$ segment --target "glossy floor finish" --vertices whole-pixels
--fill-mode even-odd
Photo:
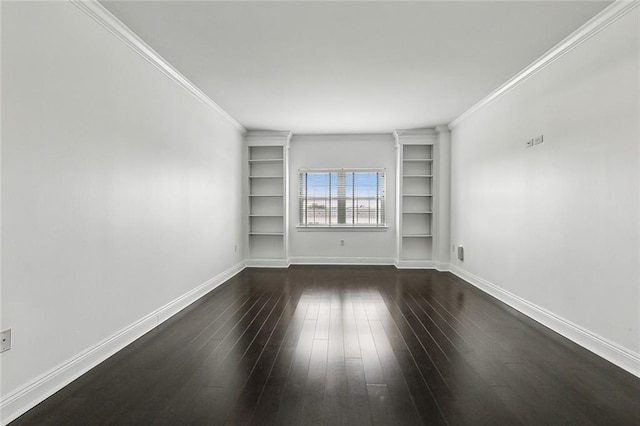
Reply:
[[[488,297],[451,274],[432,271],[400,271],[392,267],[297,267],[286,269],[248,269],[16,420],[13,424],[95,425],[99,424],[310,425],[525,424],[640,425],[640,380]]]

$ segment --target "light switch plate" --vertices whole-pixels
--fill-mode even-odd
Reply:
[[[534,138],[534,144],[536,145],[541,143],[545,140],[543,140],[543,135],[539,135]]]

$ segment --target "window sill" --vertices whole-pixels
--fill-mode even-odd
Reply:
[[[364,226],[352,227],[346,226],[342,227],[338,226],[311,226],[307,227],[303,226],[296,226],[297,230],[303,232],[344,232],[387,232],[389,228],[386,226]]]

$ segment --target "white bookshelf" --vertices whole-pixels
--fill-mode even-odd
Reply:
[[[429,267],[433,265],[434,197],[434,151],[435,133],[427,129],[412,131],[395,131],[398,153],[398,239],[397,246],[399,267]]]
[[[288,144],[290,137],[290,132],[249,132],[246,137],[248,149],[248,199],[249,204],[248,221],[248,234],[249,266],[286,266],[287,260],[287,201],[286,197]]]

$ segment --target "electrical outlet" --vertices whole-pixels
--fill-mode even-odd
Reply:
[[[0,353],[11,349],[11,329],[7,329],[0,332]]]
[[[344,246],[345,245],[345,241],[344,240],[340,240],[340,246]]]
[[[545,140],[543,140],[543,135],[539,135],[534,138],[534,144],[536,145],[541,143]]]

